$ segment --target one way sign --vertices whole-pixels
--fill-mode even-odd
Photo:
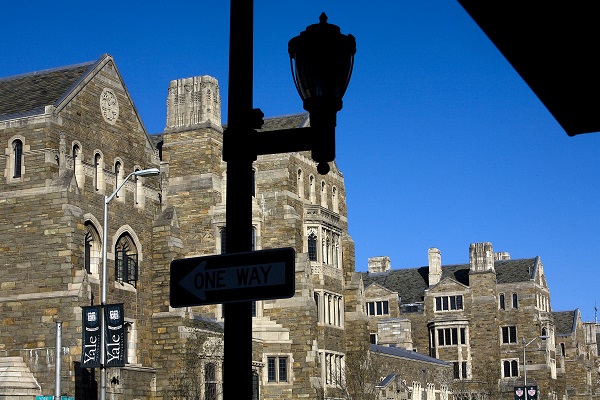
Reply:
[[[182,259],[172,261],[170,267],[170,303],[172,307],[181,307],[232,302],[293,297],[295,288],[295,252],[293,248],[282,248],[269,250]]]

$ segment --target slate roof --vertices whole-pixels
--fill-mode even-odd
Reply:
[[[576,319],[577,315],[578,309],[567,311],[562,311],[552,312],[554,319],[555,327],[555,331],[556,335],[561,336],[568,336],[572,334],[575,330]]]
[[[373,352],[414,360],[424,362],[432,363],[440,365],[448,366],[452,365],[451,363],[435,358],[427,356],[423,354],[417,352],[395,347],[391,347],[371,344],[369,349]]]
[[[0,79],[0,120],[29,115],[33,115],[44,112],[45,106],[54,105],[76,84],[95,63],[94,61],[59,68],[29,73]]]
[[[424,297],[424,291],[429,288],[428,273],[428,265],[424,267],[394,270],[378,273],[362,273],[365,288],[374,282],[394,292],[398,292],[402,304],[422,302]],[[494,265],[497,279],[497,283],[501,284],[527,281],[533,278],[539,257],[526,259],[495,261]],[[457,264],[457,265],[442,266],[442,279],[449,277],[464,285],[469,286],[469,276],[470,264]]]

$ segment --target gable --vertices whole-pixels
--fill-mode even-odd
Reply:
[[[365,290],[365,298],[386,297],[392,296],[393,295],[397,295],[397,292],[395,292],[376,283],[371,283]]]
[[[455,292],[462,292],[470,288],[469,287],[457,281],[450,277],[443,277],[437,284],[425,291],[431,295],[440,293]]]

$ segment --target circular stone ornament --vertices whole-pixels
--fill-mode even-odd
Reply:
[[[112,90],[107,88],[104,88],[100,96],[100,109],[104,120],[110,124],[114,125],[119,115],[119,107],[118,102],[116,96]]]

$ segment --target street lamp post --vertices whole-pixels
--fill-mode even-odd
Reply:
[[[102,255],[101,297],[100,328],[104,331],[104,308],[106,304],[107,290],[107,249],[108,227],[108,204],[131,177],[157,176],[160,172],[157,168],[151,168],[142,170],[135,171],[129,174],[110,196],[105,196],[104,203],[103,226]],[[100,400],[106,400],[106,370],[105,366],[106,354],[106,344],[104,332],[101,330],[100,339],[100,367],[101,371],[100,378]]]
[[[549,337],[547,336],[544,335],[533,338],[528,342],[527,343],[525,337],[522,338],[523,352],[523,364],[524,378],[524,382],[525,400],[528,400],[529,397],[527,389],[527,374],[526,353],[526,347],[528,346],[536,340],[539,339],[546,339]]]
[[[313,159],[318,163],[318,172],[325,175],[329,170],[329,163],[335,159],[335,115],[342,107],[342,97],[347,87],[351,74],[356,46],[354,36],[341,34],[339,27],[327,24],[326,16],[322,15],[320,23],[308,27],[306,31],[290,41],[288,47],[294,80],[304,103],[304,108],[310,113],[311,127],[264,132],[256,132],[262,125],[263,112],[253,108],[253,0],[231,0],[230,15],[229,83],[228,94],[228,125],[223,137],[223,160],[227,163],[226,222],[227,252],[252,252],[252,164],[259,155],[303,151],[311,151]],[[223,396],[224,400],[243,399],[252,399],[252,330],[251,301],[225,303]]]

